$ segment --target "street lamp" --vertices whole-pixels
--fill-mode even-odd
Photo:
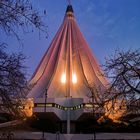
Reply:
[[[44,112],[45,115],[46,111],[46,106],[47,100],[47,96],[48,92],[47,94],[48,89],[46,89],[45,92],[45,99]],[[45,136],[44,138],[45,134],[44,127],[43,129],[42,136],[42,140],[45,140]]]

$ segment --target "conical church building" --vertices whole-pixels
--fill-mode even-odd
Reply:
[[[100,68],[92,52],[84,38],[76,22],[74,15],[73,9],[71,5],[68,5],[66,11],[65,16],[63,22],[42,59],[31,79],[29,83],[31,90],[27,97],[33,99],[34,103],[34,113],[40,118],[45,120],[49,120],[47,124],[50,128],[52,124],[56,124],[57,131],[65,132],[67,129],[67,133],[74,132],[78,129],[78,123],[86,118],[88,113],[87,109],[89,104],[89,96],[91,93],[91,86],[99,91],[95,96],[95,102],[98,102],[102,96],[106,88],[108,82],[103,76],[101,72]]]

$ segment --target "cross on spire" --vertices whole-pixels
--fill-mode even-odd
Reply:
[[[71,5],[71,0],[67,0],[69,5]]]

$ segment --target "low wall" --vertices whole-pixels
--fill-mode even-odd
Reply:
[[[45,133],[44,136],[45,139],[48,140],[96,140],[94,139],[99,140],[140,140],[140,133],[96,133],[95,135],[93,134],[59,134],[59,133],[57,134]],[[17,139],[24,140],[22,139],[34,140],[38,140],[42,139],[43,133],[41,132],[14,132],[14,138]],[[0,136],[2,136],[2,132],[0,132]]]

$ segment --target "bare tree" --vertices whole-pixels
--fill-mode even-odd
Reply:
[[[34,10],[32,6],[32,5],[29,0],[0,0],[0,29],[6,33],[8,35],[15,35],[19,41],[19,39],[20,39],[16,30],[17,28],[19,31],[19,27],[23,28],[22,29],[27,31],[30,26],[33,26],[41,31],[46,32],[47,34],[46,29],[47,29],[42,20],[42,18],[38,11]],[[46,12],[44,9],[44,14],[46,14]]]
[[[97,118],[99,123],[107,119],[108,118],[113,119],[111,120],[116,120],[120,118],[125,111],[124,107],[125,105],[125,101],[123,97],[121,96],[114,96],[114,93],[109,92],[107,87],[106,86],[106,90],[100,89],[102,88],[94,84],[90,84],[85,86],[88,87],[89,91],[90,91],[88,95],[87,95],[90,100],[89,99],[90,108],[89,112],[90,110],[94,116],[95,117]]]
[[[89,99],[89,103],[91,106],[91,110],[92,108],[91,112],[95,115],[98,113],[99,113],[103,114],[104,110],[104,105],[106,96],[101,89],[101,88],[93,83],[91,84],[85,84],[88,89],[89,89],[89,94],[88,92],[87,96]]]
[[[125,100],[126,107],[128,105],[130,106],[135,100],[139,98],[140,94],[140,50],[135,50],[121,51],[117,50],[113,56],[112,56],[108,59],[106,59],[106,63],[104,66],[104,70],[109,80],[110,78],[110,85],[107,91],[111,96],[110,97],[108,100],[116,101],[122,101],[123,104]],[[122,107],[121,103],[120,102],[120,107]],[[136,109],[140,107],[135,108]]]
[[[93,112],[97,112],[97,110],[102,110],[104,114],[104,116],[108,116],[113,119],[117,119],[127,112],[128,111],[127,107],[128,107],[130,111],[130,107],[134,106],[134,102],[140,98],[140,50],[135,50],[121,51],[117,50],[113,56],[112,56],[108,59],[106,59],[106,63],[104,66],[105,75],[110,81],[109,85],[104,92],[105,93],[101,93],[103,92],[100,88],[93,84],[91,85],[85,85],[89,88],[90,94],[88,95],[90,99],[90,103],[93,104]],[[135,112],[138,112],[139,106],[135,106]]]
[[[25,67],[23,67],[23,63],[25,58],[24,57],[22,54],[14,54],[8,55],[10,54],[5,53],[4,49],[0,46],[0,110],[3,112],[9,113],[14,116],[19,117],[19,113],[20,109],[19,108],[21,104],[21,100],[20,99],[25,97],[25,93],[24,92],[27,88],[27,84],[25,74]]]
[[[7,112],[14,115],[14,116],[19,117],[20,110],[19,107],[21,107],[21,103],[24,102],[21,98],[25,98],[24,93],[27,88],[26,81],[25,72],[25,68],[23,67],[24,57],[21,53],[17,54],[9,54],[5,52],[4,47],[6,47],[2,40],[1,39],[0,46],[0,111],[5,112]],[[20,41],[20,36],[19,38],[18,32],[22,31],[25,32],[29,31],[33,29],[32,27],[36,28],[40,31],[47,33],[47,29],[42,20],[42,17],[39,12],[35,10],[30,2],[30,0],[0,0],[0,30],[2,34],[4,33],[7,35],[13,35],[18,39],[16,40]],[[46,10],[44,10],[44,15],[46,15]]]

